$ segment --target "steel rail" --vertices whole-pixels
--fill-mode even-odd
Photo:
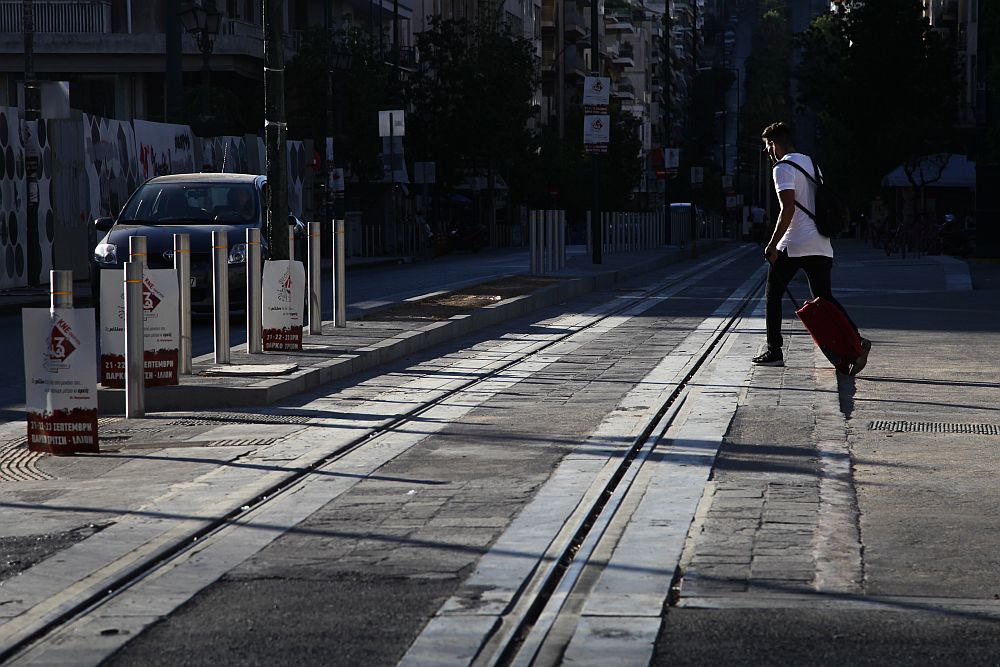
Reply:
[[[626,300],[620,305],[596,317],[591,321],[509,361],[477,378],[472,379],[437,396],[366,431],[322,458],[296,470],[250,499],[240,503],[232,510],[220,516],[206,520],[206,524],[127,570],[103,583],[99,591],[89,595],[7,647],[0,648],[0,665],[31,649],[61,628],[87,615],[184,554],[190,549],[197,547],[214,534],[238,522],[239,518],[254,512],[301,481],[376,439],[392,432],[452,397],[489,380],[511,368],[524,362],[575,335],[594,327],[643,301],[649,300],[691,278],[698,277],[701,267],[700,263],[664,282]],[[716,262],[711,268],[710,273],[726,264]],[[738,259],[742,253],[736,250],[730,261]],[[616,473],[616,481],[622,477]]]
[[[471,664],[501,666],[531,664],[546,642],[547,636],[535,640],[530,648],[530,656],[521,654],[536,623],[559,589],[567,593],[572,589],[587,563],[580,564],[580,556],[594,552],[603,538],[603,530],[613,519],[624,500],[642,464],[675,420],[690,384],[740,320],[744,317],[743,313],[762,288],[765,278],[763,277],[750,288],[722,327],[716,330],[710,341],[692,362],[684,376],[633,441],[616,470],[595,496],[590,506],[578,522],[578,530],[558,550],[551,567],[537,573],[522,585],[521,591],[536,590],[531,600],[511,602],[511,609],[520,612],[514,622],[499,622],[493,634],[485,640]],[[583,546],[596,527],[601,531],[598,540],[585,550]],[[496,633],[504,631],[507,636],[498,646],[490,641]],[[573,566],[577,566],[574,579],[566,583],[565,578]],[[548,620],[543,635],[556,623],[557,614]],[[627,480],[623,493],[615,494],[623,480]],[[496,648],[492,655],[485,655],[488,648]],[[638,458],[640,466],[632,466]]]

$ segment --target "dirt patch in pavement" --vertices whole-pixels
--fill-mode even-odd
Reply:
[[[107,525],[88,524],[85,526],[59,533],[14,537],[0,537],[0,582],[14,576],[38,563],[52,555],[69,547],[104,529]]]
[[[521,295],[529,294],[542,287],[558,282],[558,278],[552,278],[525,276],[515,276],[499,280],[482,283],[417,301],[403,303],[367,316],[361,319],[385,321],[398,320],[421,320],[434,321],[445,320],[454,315],[459,314]]]

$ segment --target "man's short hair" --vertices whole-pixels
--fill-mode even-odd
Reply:
[[[778,142],[786,145],[794,143],[794,136],[791,126],[784,122],[776,122],[767,126],[762,133],[762,139]]]

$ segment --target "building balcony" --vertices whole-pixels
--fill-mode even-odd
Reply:
[[[617,66],[627,68],[635,68],[634,53],[634,49],[628,44],[621,44],[618,49],[609,51],[609,58],[612,63]]]
[[[110,0],[39,0],[33,3],[33,19],[34,31],[38,33],[87,33],[106,34],[112,32],[112,4]],[[0,33],[23,33],[23,0],[1,0],[0,5]]]
[[[555,0],[550,4],[543,4],[542,9],[540,23],[542,30],[546,31],[555,29],[556,25],[556,7],[554,3],[562,0]]]
[[[609,32],[617,32],[625,34],[635,34],[636,30],[630,15],[618,14],[605,14],[605,29]]]
[[[612,91],[611,96],[623,101],[634,102],[636,98],[635,89],[632,83],[625,80],[623,80],[615,83]]]
[[[567,5],[564,10],[563,21],[564,25],[563,28],[566,35],[583,39],[588,33],[587,26],[587,22],[581,14],[576,9],[573,5]]]

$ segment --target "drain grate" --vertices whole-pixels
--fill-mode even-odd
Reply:
[[[956,434],[993,435],[1000,435],[1000,425],[994,424],[978,424],[935,422],[917,422],[894,420],[877,420],[869,424],[869,430],[900,432],[935,433]]]
[[[142,449],[159,449],[205,447],[264,447],[272,445],[278,442],[281,438],[233,438],[218,440],[181,440],[165,441],[131,442],[126,444],[129,450]]]
[[[208,426],[230,424],[252,424],[256,423],[263,424],[306,424],[313,417],[302,415],[269,414],[247,413],[213,413],[212,417],[182,417],[167,423],[167,426]]]
[[[44,453],[28,451],[27,446],[27,438],[23,438],[5,443],[0,444],[0,482],[41,481],[55,479],[50,475],[46,474],[37,468],[37,463],[44,455]]]

